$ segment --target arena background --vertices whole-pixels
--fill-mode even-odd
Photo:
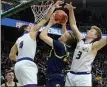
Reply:
[[[9,58],[9,52],[12,46],[18,37],[20,36],[18,32],[18,28],[21,24],[26,23],[30,24],[34,23],[34,17],[30,7],[28,8],[23,10],[15,14],[13,14],[6,19],[7,18],[3,18],[1,21],[1,59],[1,83],[5,82],[4,75],[5,70],[8,69],[13,68],[15,63],[15,61],[11,61]],[[68,2],[72,1],[74,7],[75,5],[76,7],[75,14],[77,22],[77,24],[81,32],[85,33],[92,25],[96,25],[102,29],[103,35],[107,35],[107,0],[67,0],[64,2]],[[97,55],[93,64],[93,71],[92,69],[93,77],[93,87],[107,87],[107,46],[106,46],[100,50]],[[35,57],[35,61],[37,64],[39,68],[38,79],[40,87],[41,86],[45,85],[46,69],[46,63],[48,56],[48,52],[49,54],[50,47],[42,41],[41,41],[38,36],[37,41],[38,44],[37,49],[37,53]],[[2,13],[13,7],[14,7],[19,4],[20,4],[19,0],[1,0],[2,9]],[[52,38],[56,39],[60,36],[61,30],[61,25],[55,25],[51,28],[53,28],[53,31],[50,31],[49,34]],[[67,66],[63,73],[66,74],[67,70],[69,70],[69,66]],[[69,21],[68,21],[67,25],[67,29],[70,30]],[[71,59],[72,61],[73,50],[71,50]],[[68,14],[68,11],[66,9],[62,8],[67,14]],[[14,3],[10,5],[9,3]],[[8,20],[11,19],[13,20]],[[60,31],[57,31],[58,30]],[[55,32],[57,33],[54,33]],[[101,79],[98,79],[99,78]]]

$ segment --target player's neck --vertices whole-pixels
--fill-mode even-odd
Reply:
[[[90,43],[94,40],[90,38],[86,38],[85,42],[88,43]]]
[[[7,85],[12,86],[14,85],[14,81],[9,81],[8,80]]]

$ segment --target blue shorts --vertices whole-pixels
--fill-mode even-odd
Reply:
[[[65,84],[64,79],[64,75],[60,74],[50,74],[52,75],[48,75],[47,78],[46,83],[46,87],[64,87]]]

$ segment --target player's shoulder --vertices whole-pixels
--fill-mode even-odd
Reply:
[[[53,45],[54,49],[62,50],[65,49],[65,44],[60,42],[61,41],[53,40]]]
[[[26,34],[24,34],[17,39],[19,40],[25,38],[30,34],[28,33]]]
[[[61,43],[61,42],[57,40],[53,40],[53,44],[55,45],[64,46],[64,43]]]

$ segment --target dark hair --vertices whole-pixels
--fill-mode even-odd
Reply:
[[[22,35],[25,31],[25,29],[29,26],[27,25],[22,25],[18,30],[20,35]]]
[[[13,73],[15,72],[12,70],[7,70],[5,72],[5,77],[7,74],[8,73],[14,72]]]
[[[74,32],[68,32],[70,36],[68,38],[66,42],[66,46],[67,45],[74,48],[75,49],[77,42],[77,40],[73,33]]]
[[[96,26],[91,26],[91,30],[92,29],[96,30],[97,34],[96,32],[97,36],[97,38],[93,41],[97,41],[100,40],[102,36],[102,32],[100,28]]]

